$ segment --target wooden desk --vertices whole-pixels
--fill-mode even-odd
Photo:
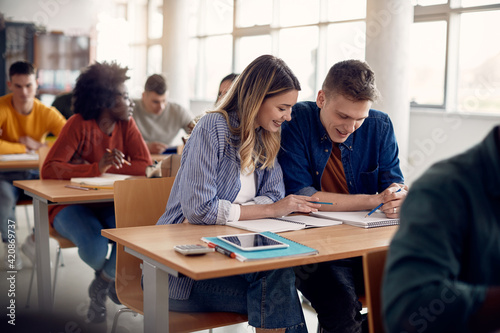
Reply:
[[[37,160],[18,160],[14,161],[0,161],[0,172],[15,171],[20,171],[34,169],[38,169],[39,167],[39,161]]]
[[[144,284],[144,332],[162,332],[168,325],[168,297],[168,273],[176,277],[180,273],[197,280],[227,276],[315,263],[359,256],[367,252],[388,247],[389,243],[397,229],[397,226],[365,229],[344,225],[295,231],[280,234],[285,237],[319,250],[319,255],[309,256],[271,259],[242,262],[224,256],[216,252],[198,257],[187,257],[177,253],[173,249],[173,245],[200,243],[201,236],[214,236],[226,234],[245,233],[249,231],[219,225],[207,226],[184,224],[111,229],[105,229],[101,231],[102,235],[120,244],[124,245],[125,251],[143,260]]]
[[[51,312],[53,305],[51,282],[49,243],[49,233],[48,206],[55,204],[75,204],[99,202],[109,202],[114,200],[113,190],[107,189],[91,190],[87,191],[68,188],[64,186],[71,183],[69,180],[21,180],[12,182],[15,186],[23,189],[25,193],[33,198],[35,234],[36,243],[36,263],[39,311]]]

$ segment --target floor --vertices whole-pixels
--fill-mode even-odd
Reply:
[[[5,316],[3,309],[0,324],[0,332],[25,332],[19,328],[28,327],[34,332],[44,332],[43,326],[49,322],[57,327],[51,332],[111,332],[115,312],[124,307],[107,300],[107,321],[102,324],[86,324],[85,320],[89,302],[87,290],[89,285],[93,278],[93,271],[79,258],[76,248],[64,249],[63,254],[64,266],[59,268],[54,300],[54,316],[50,318],[37,317],[38,309],[36,283],[36,275],[29,305],[27,298],[32,269],[32,264],[27,257],[21,254],[24,265],[23,269],[14,274],[14,279],[8,280],[7,272],[3,267],[3,256],[4,249],[3,245],[0,249],[1,258],[0,295],[0,308],[5,309],[10,306],[7,314],[15,312],[15,321],[11,321],[13,317]],[[28,206],[27,214],[24,206],[18,206],[16,213],[18,221],[16,221],[16,245],[20,247],[30,232],[27,220],[27,215],[32,227],[33,221],[33,206]],[[134,315],[130,313],[123,313],[119,318],[116,332],[125,333],[143,333],[143,320],[141,315]],[[306,304],[303,304],[304,313],[309,332],[315,333],[317,329],[317,321],[315,311]],[[254,331],[247,323],[214,329],[213,333],[245,333]],[[52,266],[55,262],[57,242],[51,239],[50,246]],[[12,323],[16,324],[16,330],[5,330],[2,328],[13,328]],[[14,300],[14,311],[11,304]],[[198,332],[206,333],[208,330]]]

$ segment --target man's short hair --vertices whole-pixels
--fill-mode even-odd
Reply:
[[[31,63],[24,61],[17,61],[10,66],[9,71],[9,80],[11,80],[13,75],[32,75],[32,74],[36,76],[36,69]]]
[[[150,91],[154,92],[159,95],[164,95],[167,90],[167,83],[165,79],[162,75],[156,74],[152,74],[146,81],[144,90],[146,91]]]
[[[337,63],[331,67],[323,83],[322,89],[324,90],[327,95],[335,94],[339,94],[352,101],[375,101],[380,96],[375,84],[375,75],[367,63],[359,60],[345,60]]]

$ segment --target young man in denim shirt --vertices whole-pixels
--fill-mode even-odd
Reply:
[[[366,63],[354,59],[336,63],[330,70],[317,97],[316,102],[300,102],[293,107],[292,120],[283,124],[279,161],[282,166],[287,194],[314,195],[324,202],[332,202],[334,205],[322,205],[321,210],[344,211],[370,210],[382,203],[381,209],[388,218],[396,218],[407,191],[399,164],[398,148],[392,124],[387,114],[369,108],[379,95],[375,85],[374,73]],[[296,269],[297,287],[311,302],[318,314],[318,332],[360,332],[366,330],[366,321],[360,313],[361,305],[358,300],[358,294],[362,293],[363,285],[361,259],[360,257],[317,264],[313,267],[300,267]]]

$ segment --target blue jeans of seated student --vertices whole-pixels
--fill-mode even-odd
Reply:
[[[170,310],[184,312],[233,312],[247,314],[249,325],[259,328],[286,328],[286,333],[302,333],[307,331],[302,309],[295,286],[295,277],[292,269],[281,269],[276,270],[212,279],[195,281],[188,300],[170,299]]]
[[[0,232],[2,236],[2,240],[5,244],[8,240],[8,220],[16,221],[15,210],[17,202],[21,196],[24,196],[24,191],[12,185],[14,180],[20,180],[39,179],[39,172],[35,170],[28,170],[30,171],[14,172],[0,172]]]
[[[96,271],[103,271],[108,278],[114,279],[116,267],[116,244],[113,243],[111,254],[108,260],[107,257],[109,240],[101,235],[101,229],[110,228],[115,228],[115,219],[114,206],[111,204],[106,206],[84,205],[71,205],[61,210],[54,218],[53,226],[60,235],[72,241],[78,248],[78,254],[82,260]]]
[[[301,266],[295,268],[297,287],[302,293],[311,303],[312,307],[316,310],[318,318],[318,327],[322,328],[321,332],[341,332],[350,333],[367,332],[367,322],[365,317],[360,314],[362,307],[358,299],[358,295],[364,294],[362,263],[360,256],[355,258],[333,261],[310,265]]]

